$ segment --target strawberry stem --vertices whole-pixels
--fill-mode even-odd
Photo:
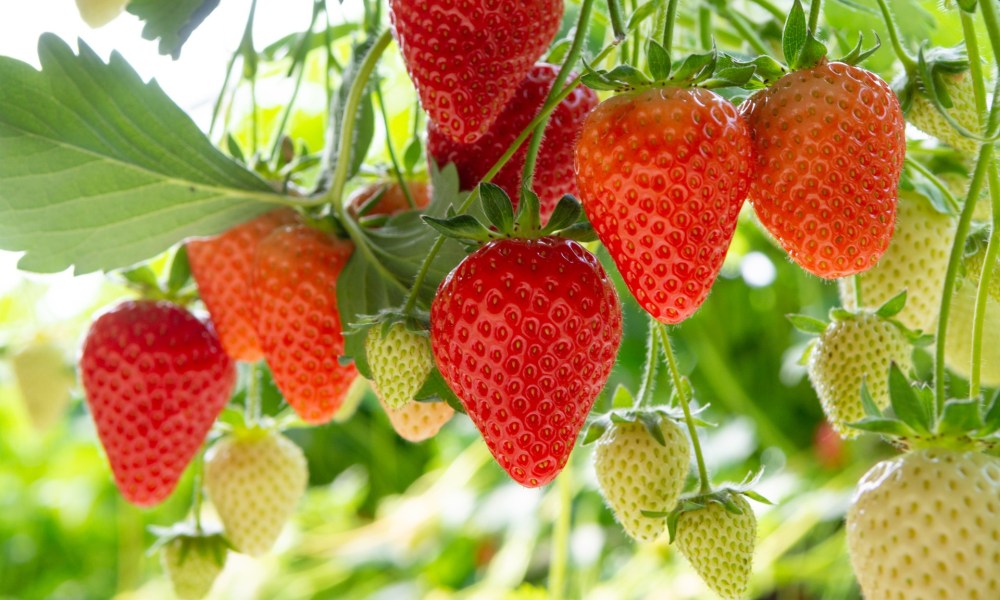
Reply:
[[[386,133],[386,145],[395,174],[398,183],[410,209],[416,209],[417,207],[403,174],[392,139],[388,112],[387,112],[381,87],[381,79],[376,75],[374,81],[375,94],[378,101],[380,113],[381,112]]]
[[[649,332],[647,344],[647,353],[641,385],[636,400],[636,407],[647,406],[651,403],[653,392],[655,385],[656,367],[659,357],[658,342],[657,323],[653,318],[649,318]]]
[[[571,454],[566,465],[558,478],[558,487],[559,507],[552,535],[552,551],[549,581],[549,597],[556,600],[560,600],[566,596],[566,573],[568,569],[569,542],[572,526],[572,512],[573,496],[572,483]]]
[[[699,477],[699,493],[706,494],[711,492],[711,483],[709,478],[696,428],[690,408],[686,388],[678,369],[676,358],[671,346],[668,332],[665,325],[656,322],[654,327],[658,329],[662,338],[663,351],[666,357],[674,387],[677,393],[680,405],[683,411],[696,459]]]
[[[899,30],[886,0],[876,0],[882,13],[883,19],[889,34],[891,44],[898,58],[901,62],[908,73],[912,73],[916,70],[917,64],[913,57],[907,52],[900,41]],[[813,4],[817,4],[820,0],[815,0]]]
[[[558,96],[571,70],[579,58],[585,41],[593,6],[593,0],[583,0],[581,6],[573,40],[570,48],[557,75],[553,81],[552,86],[546,99],[546,105]],[[538,154],[543,135],[550,115],[546,115],[535,128],[528,148],[522,178],[522,188],[531,189]]]
[[[822,4],[822,0],[812,0],[810,4],[810,9],[808,23],[808,29],[814,36],[817,30]]]
[[[305,60],[309,50],[309,41],[312,37],[308,35],[302,35],[294,51],[292,66],[289,71],[289,76],[294,71],[298,70],[291,95],[282,112],[280,121],[274,132],[274,137],[268,162],[277,163],[281,150],[283,136],[303,83],[305,71]],[[312,32],[320,14],[324,9],[323,3],[315,2],[311,14],[311,19],[306,32]]]
[[[191,512],[192,511],[195,524],[195,530],[199,536],[203,531],[201,519],[201,510],[203,499],[203,493],[202,484],[204,469],[204,465],[205,445],[199,451],[194,463],[194,473],[192,481],[193,495]]]
[[[672,48],[674,26],[676,19],[678,0],[668,0],[665,23],[662,38],[662,45],[669,54]]]
[[[244,417],[247,427],[251,427],[260,421],[262,411],[261,406],[262,403],[259,382],[259,363],[252,363],[247,367],[247,372],[246,390],[244,402]]]

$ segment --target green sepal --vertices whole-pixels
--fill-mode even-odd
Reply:
[[[828,323],[819,319],[805,315],[797,314],[789,314],[785,316],[793,326],[802,333],[821,335],[827,329]]]
[[[414,397],[415,401],[425,402],[444,401],[457,412],[465,414],[467,412],[461,402],[445,381],[439,369],[435,366],[429,374],[422,387],[416,393]]]
[[[762,55],[754,58],[751,62],[755,67],[755,75],[761,79],[765,85],[778,80],[788,72],[785,66],[770,56]]]
[[[608,422],[601,420],[595,420],[588,425],[584,434],[581,444],[585,446],[593,443],[600,439],[608,429]]]
[[[875,402],[872,396],[869,388],[867,384],[867,380],[863,377],[860,393],[860,395],[864,412],[867,417],[882,417],[882,411]]]
[[[578,222],[582,214],[582,207],[579,201],[571,195],[564,195],[558,202],[550,217],[546,226],[542,228],[541,235],[549,235],[572,226]]]
[[[925,396],[916,392],[905,375],[894,361],[890,366],[889,381],[888,385],[890,401],[893,411],[898,419],[920,434],[930,434],[932,426],[931,419],[932,412],[924,401]]]
[[[626,30],[631,31],[640,24],[655,13],[660,3],[656,2],[645,2],[640,4],[630,16],[626,25]]]
[[[628,64],[621,64],[616,66],[607,73],[607,78],[619,83],[621,87],[618,89],[640,88],[650,86],[652,82],[642,71]]]
[[[476,219],[469,215],[457,215],[442,219],[424,215],[420,217],[430,226],[444,236],[466,242],[485,243],[501,236],[487,229]]]
[[[858,421],[847,425],[853,428],[867,432],[879,434],[897,438],[907,438],[916,437],[917,433],[911,428],[897,419],[885,417],[866,417]]]
[[[718,53],[713,71],[710,78],[703,81],[698,85],[705,88],[736,87],[743,87],[750,83],[753,78],[757,73],[757,65],[753,62],[741,61],[725,53]]]
[[[989,404],[983,416],[984,429],[990,433],[1000,431],[1000,389],[997,389],[992,400]]]
[[[713,49],[712,51],[696,54],[691,54],[683,59],[670,76],[670,80],[677,83],[693,83],[705,80],[714,70],[717,63],[717,52]]]
[[[641,511],[644,516],[651,518],[658,518],[667,517],[667,526],[670,543],[675,540],[678,521],[680,516],[684,513],[701,510],[713,503],[720,505],[732,514],[743,514],[742,510],[733,500],[733,496],[742,495],[755,501],[767,504],[773,504],[767,499],[758,493],[751,490],[759,481],[763,474],[763,469],[755,473],[751,473],[739,484],[731,484],[723,486],[716,490],[705,493],[698,492],[684,496],[680,499],[676,507],[668,513],[653,511]]]
[[[406,174],[412,174],[422,155],[423,151],[423,145],[420,139],[415,137],[407,146],[403,154],[403,168]]]
[[[227,133],[226,138],[226,142],[227,150],[231,157],[244,164],[247,164],[244,154],[238,143],[231,133]]]
[[[572,40],[569,38],[565,38],[552,45],[550,50],[544,61],[545,62],[551,64],[561,64],[564,60],[572,44]]]
[[[876,315],[884,319],[890,319],[900,313],[905,307],[907,299],[907,291],[904,290],[881,305],[875,312]]]
[[[671,60],[669,54],[665,48],[655,40],[650,40],[648,48],[648,68],[653,79],[657,81],[662,81],[669,78],[671,70]]]
[[[481,183],[479,189],[482,206],[486,217],[491,224],[495,226],[500,233],[507,234],[513,234],[515,218],[512,202],[502,188],[491,183]]]
[[[579,242],[584,243],[597,241],[599,238],[589,221],[584,220],[564,229],[559,233],[560,237],[573,240]]]
[[[627,409],[632,407],[634,404],[634,397],[628,388],[622,385],[618,385],[616,388],[612,397],[612,404],[613,408]]]
[[[945,403],[940,416],[935,426],[935,434],[950,436],[958,436],[973,432],[978,432],[984,428],[983,416],[980,411],[980,404],[978,399],[949,399]]]
[[[953,75],[963,73],[963,61],[968,64],[963,47],[959,47],[927,51],[922,47],[918,50],[917,63],[917,70],[918,84],[924,95],[944,119],[960,134],[977,142],[996,142],[1000,137],[999,133],[989,138],[985,138],[977,132],[970,131],[953,117],[948,110],[954,106],[943,79],[944,74]]]
[[[834,307],[829,312],[829,318],[833,321],[845,321],[855,319],[857,314],[843,307]]]
[[[540,221],[540,200],[536,193],[531,190],[523,187],[521,191],[521,196],[516,214],[514,215],[515,229],[517,234],[529,237],[536,237],[541,230]]]
[[[806,366],[808,363],[817,343],[818,338],[812,338],[807,344],[798,360],[797,364],[801,366]]]
[[[794,70],[813,66],[826,56],[826,47],[812,36],[814,32],[809,31],[805,13],[799,0],[795,0],[786,20],[782,36],[782,48],[785,61],[790,69]]]
[[[840,62],[851,65],[855,65],[859,64],[874,54],[881,46],[881,41],[877,33],[873,31],[876,40],[874,45],[866,50],[863,47],[864,40],[863,33],[859,32],[859,36],[858,41],[854,48],[846,55],[836,60],[836,62]]]
[[[210,547],[213,558],[220,567],[224,564],[226,554],[232,547],[220,529],[203,530],[193,523],[185,522],[180,522],[169,527],[149,526],[147,530],[157,538],[147,551],[147,555],[151,556],[175,540],[181,540],[182,546],[180,557],[182,563],[185,559],[192,546],[196,544]]]
[[[182,244],[176,250],[171,260],[166,285],[167,291],[171,293],[176,293],[181,291],[191,280],[192,274],[186,246]]]
[[[147,265],[143,264],[136,267],[119,272],[119,275],[128,283],[144,291],[153,291],[159,289],[160,284],[155,272]]]
[[[634,401],[633,396],[629,390],[623,386],[619,386],[615,389],[613,404],[617,407],[606,413],[592,418],[589,424],[582,443],[585,445],[594,442],[617,425],[638,423],[642,425],[653,439],[661,446],[666,446],[666,440],[663,435],[661,427],[664,420],[671,420],[678,424],[683,422],[684,416],[679,411],[671,410],[661,406],[649,407],[633,407]]]
[[[971,14],[975,14],[978,4],[978,0],[956,0],[958,5],[961,10],[967,13]]]

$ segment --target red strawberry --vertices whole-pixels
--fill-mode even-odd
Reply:
[[[472,144],[463,144],[453,141],[431,122],[428,127],[428,153],[441,165],[454,162],[458,170],[462,189],[470,189],[479,183],[525,127],[537,116],[549,93],[559,68],[545,63],[537,63],[519,86],[516,93],[484,136]],[[534,175],[533,188],[540,198],[542,220],[546,221],[562,196],[566,194],[578,195],[573,164],[574,147],[586,116],[598,105],[598,97],[594,91],[582,86],[576,88],[552,113],[547,124]],[[526,142],[491,181],[502,188],[515,203],[519,197],[528,144]]]
[[[409,202],[400,185],[393,181],[384,181],[366,185],[352,194],[347,203],[348,211],[353,215],[358,215],[362,208],[377,195],[382,194],[375,204],[366,210],[365,215],[391,215],[411,209]],[[431,200],[431,191],[429,183],[410,181],[406,183],[417,209],[425,208]]]
[[[500,2],[496,0],[470,0],[459,3],[449,0],[390,0],[390,15],[395,36],[423,107],[442,133],[459,142],[469,144],[480,138],[497,118],[535,62],[550,44],[560,25],[563,12],[563,0],[523,0],[516,2]]]
[[[756,171],[750,197],[760,221],[799,265],[819,277],[836,278],[862,272],[874,266],[888,246],[894,230],[898,186],[905,153],[904,118],[897,98],[881,78],[863,69],[838,62],[825,63],[786,75],[768,89],[754,95],[740,108],[753,130]]]
[[[610,253],[629,288],[641,306],[660,322],[676,324],[691,316],[705,300],[719,272],[736,227],[738,215],[750,185],[752,162],[749,128],[731,103],[711,91],[698,88],[663,88],[620,94],[604,102],[588,116],[576,149],[577,175],[583,206],[600,239]]]
[[[450,388],[457,394],[498,463],[519,483],[532,488],[550,482],[565,465],[580,430],[615,361],[622,334],[621,306],[615,290],[596,258],[574,241],[550,236],[537,239],[501,239],[490,242],[464,259],[442,282],[431,308],[431,343],[437,365]]]
[[[235,368],[212,330],[180,306],[170,302],[125,301],[93,322],[85,340],[80,360],[80,368],[86,398],[118,487],[128,501],[139,506],[150,506],[160,503],[169,496],[230,396],[235,382]]]
[[[277,227],[295,222],[298,214],[290,209],[282,208],[270,212],[229,230],[223,234],[209,239],[188,242],[186,246],[192,273],[197,284],[200,296],[207,307],[218,335],[227,353],[235,360],[255,362],[262,358],[262,353],[251,314],[250,278],[254,251],[258,243]]]
[[[337,358],[343,354],[344,342],[336,295],[337,278],[354,250],[354,244],[305,225],[290,225],[275,230],[258,245],[253,266],[252,295],[261,345],[275,382],[285,399],[303,420],[316,425],[331,420],[343,402],[357,373],[353,365],[340,365]]]

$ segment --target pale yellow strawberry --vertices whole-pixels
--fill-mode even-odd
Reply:
[[[957,150],[972,161],[978,153],[979,142],[963,135],[952,126],[923,93],[915,93],[912,104],[906,113],[906,119],[915,127]],[[941,74],[941,80],[947,88],[947,92],[953,103],[952,107],[947,109],[950,116],[967,131],[975,133],[980,131],[979,117],[975,104],[972,77],[966,72],[959,74]]]
[[[641,542],[651,542],[661,534],[666,524],[665,518],[653,518],[644,516],[641,511],[669,512],[674,508],[685,483],[690,463],[689,441],[679,426],[671,420],[663,418],[660,422],[660,428],[666,444],[661,446],[641,422],[614,422],[598,441],[594,454],[594,467],[601,492],[618,521],[630,537]]]
[[[703,508],[681,513],[678,519],[675,541],[679,550],[688,560],[710,589],[725,599],[742,599],[746,597],[752,570],[753,555],[756,542],[756,518],[746,498],[732,493],[731,498],[742,514],[735,514],[716,502],[710,502]]]
[[[412,401],[435,366],[428,332],[413,330],[400,321],[391,325],[383,336],[382,324],[371,326],[365,342],[367,360],[371,370],[377,395],[388,406],[397,409]]]
[[[44,432],[55,424],[65,413],[71,399],[71,390],[75,383],[74,372],[63,351],[54,344],[47,342],[37,342],[26,347],[12,357],[12,367],[19,391],[34,428]]]
[[[129,0],[76,0],[77,7],[82,18],[91,28],[99,28],[109,23],[122,13]]]
[[[914,330],[931,331],[935,325],[939,311],[944,278],[956,227],[954,219],[935,210],[926,198],[913,192],[900,192],[895,233],[888,249],[874,268],[858,276],[861,286],[863,306],[877,308],[903,291],[907,291],[906,305],[895,318],[907,327]],[[848,309],[856,309],[855,277],[839,279],[841,304]]]
[[[942,450],[919,450],[876,464],[859,482],[846,522],[848,545],[852,564],[866,600],[1000,599],[1000,459],[979,453]]]
[[[889,405],[888,376],[891,363],[895,362],[905,373],[912,369],[912,346],[899,327],[867,310],[863,310],[850,317],[835,319],[818,338],[809,356],[808,374],[826,415],[835,431],[843,438],[855,438],[859,432],[847,425],[861,419],[865,416],[860,394],[862,382],[866,383],[876,405],[883,409]]]
[[[440,430],[454,415],[454,410],[444,401],[430,402],[409,401],[399,408],[393,408],[387,405],[385,401],[380,401],[393,427],[402,438],[412,442],[420,442],[435,436]]]
[[[207,453],[205,467],[205,488],[222,521],[226,536],[237,551],[254,556],[264,554],[271,549],[306,490],[308,479],[307,463],[302,451],[291,440],[276,432],[255,428],[237,432],[219,441]]]
[[[198,600],[208,595],[226,562],[227,548],[219,535],[210,536],[182,535],[174,538],[165,544],[161,550],[161,565],[171,581],[176,596],[182,600]]]

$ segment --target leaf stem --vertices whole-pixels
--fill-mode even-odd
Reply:
[[[678,369],[676,358],[671,346],[666,326],[657,322],[653,326],[659,329],[662,340],[663,351],[666,357],[674,387],[677,393],[679,402],[682,408],[696,458],[699,480],[699,493],[706,494],[711,492],[711,484],[705,463],[699,438],[689,404],[690,400],[687,395],[686,387]]]
[[[662,44],[665,50],[669,53],[672,48],[674,28],[678,4],[678,0],[668,0],[665,23],[662,38]]]
[[[570,48],[556,77],[553,82],[546,100],[546,104],[558,95],[570,72],[580,56],[585,42],[593,6],[593,0],[582,0],[573,40]],[[546,115],[535,129],[527,151],[523,174],[522,185],[523,189],[531,189],[533,176],[540,147],[545,129],[548,122],[548,115]]]
[[[246,390],[244,404],[244,417],[247,428],[259,423],[262,412],[261,406],[262,402],[259,381],[259,363],[252,363],[248,365],[247,372]]]
[[[375,91],[383,121],[386,133],[386,144],[397,181],[401,188],[410,209],[417,208],[415,201],[404,177],[392,140],[389,117],[386,108],[382,91],[380,78],[377,75],[374,79]]]
[[[698,18],[699,43],[703,49],[708,50],[712,48],[712,14],[710,8],[705,5],[699,7],[697,18]]]
[[[192,481],[193,492],[192,509],[196,532],[200,535],[203,530],[201,518],[201,511],[203,500],[203,494],[202,485],[204,474],[205,450],[204,444],[199,451],[194,464],[194,475]]]
[[[558,478],[558,490],[559,508],[552,535],[552,549],[549,584],[549,597],[555,600],[560,600],[566,597],[566,587],[569,556],[569,543],[572,526],[572,470],[569,460]]]
[[[647,343],[647,354],[641,383],[636,400],[636,406],[649,406],[653,395],[653,389],[655,388],[656,366],[659,359],[658,338],[658,324],[653,318],[649,318],[649,331]]]
[[[308,41],[314,28],[323,5],[314,2],[310,22],[296,47],[292,66],[289,71],[289,76],[293,71],[298,71],[291,96],[282,113],[281,120],[275,132],[269,159],[273,161],[278,156],[281,146],[282,137],[293,110],[294,105],[299,95],[305,72],[305,60],[308,53]]]
[[[903,46],[900,40],[898,27],[893,16],[886,0],[876,0],[881,11],[883,19],[889,34],[891,44],[897,57],[904,66],[908,73],[913,72],[917,66],[916,62]],[[819,4],[820,0],[814,0],[813,4]]]
[[[808,30],[815,36],[817,30],[819,18],[821,12],[822,0],[811,0],[808,24]]]

